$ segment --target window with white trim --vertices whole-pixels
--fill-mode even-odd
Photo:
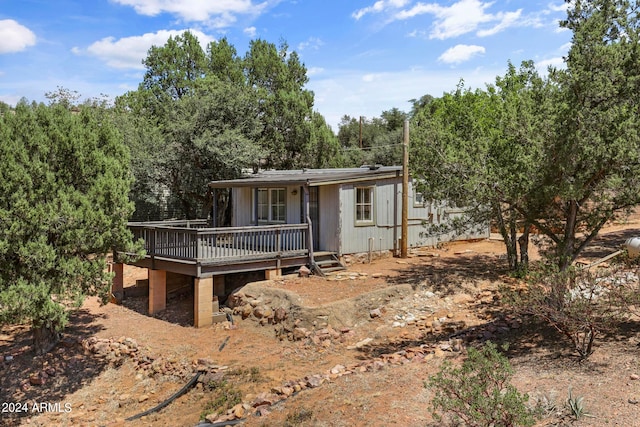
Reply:
[[[356,225],[368,224],[372,224],[374,221],[373,215],[374,211],[374,187],[355,187],[356,195],[356,200],[355,204],[356,216]]]
[[[273,222],[284,223],[286,220],[286,188],[259,188],[257,192],[257,213],[259,222]]]

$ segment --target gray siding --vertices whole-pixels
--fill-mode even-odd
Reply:
[[[396,180],[388,180],[358,184],[341,185],[340,194],[340,209],[342,213],[340,221],[341,254],[364,252],[371,250],[376,251],[392,250],[400,247],[401,230],[402,188],[401,177]],[[441,242],[455,240],[452,234],[431,235],[427,236],[424,222],[430,222],[436,225],[446,222],[449,218],[459,214],[460,210],[448,208],[444,203],[423,205],[415,203],[411,181],[409,187],[408,232],[409,247],[434,246]],[[355,216],[355,187],[375,185],[374,196],[375,215],[373,225],[363,226],[356,225]],[[489,236],[488,227],[477,233],[469,233],[465,235],[456,237],[456,239],[485,238]]]
[[[394,203],[394,186],[392,181],[373,182],[343,185],[340,190],[341,222],[341,254],[345,254],[361,252],[387,250],[393,248],[394,241],[393,237],[394,229],[393,223]],[[372,225],[356,225],[356,214],[355,210],[356,188],[374,186],[374,209]]]
[[[237,188],[233,188],[232,191],[233,215],[232,222],[232,226],[247,226],[252,225],[253,197],[253,189],[242,187]]]
[[[341,255],[360,252],[393,250],[400,248],[401,226],[402,187],[401,178],[364,182],[356,184],[328,185],[319,187],[319,249],[337,252]],[[416,203],[410,181],[409,202],[409,226],[408,231],[409,247],[434,246],[440,243],[457,239],[486,238],[490,235],[488,227],[478,232],[471,232],[462,236],[447,234],[436,236],[426,236],[426,230],[423,221],[440,224],[455,216],[460,214],[460,210],[447,207],[445,203],[422,205]],[[253,198],[254,190],[250,188],[233,188],[233,226],[248,226],[254,224],[253,211]],[[355,200],[355,187],[374,186],[374,222],[370,225],[356,225]],[[301,189],[297,187],[287,186],[287,223],[294,224],[301,222]]]
[[[233,199],[233,213],[232,226],[249,226],[255,224],[254,209],[254,193],[255,189],[247,187],[237,187],[232,189]],[[286,223],[291,224],[296,224],[300,223],[300,196],[300,188],[295,186],[286,187]]]
[[[338,252],[340,251],[340,212],[339,185],[319,186],[319,249],[324,250]]]

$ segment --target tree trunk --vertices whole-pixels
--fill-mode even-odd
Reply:
[[[518,238],[518,242],[520,250],[520,264],[521,269],[526,270],[528,269],[528,265],[529,259],[528,255],[529,237],[531,225],[527,223],[524,227],[523,234]]]
[[[46,322],[38,326],[32,326],[33,340],[33,348],[36,355],[42,355],[47,353],[56,346],[60,339],[60,334],[54,324]]]
[[[562,244],[558,248],[558,266],[560,271],[564,271],[572,264],[574,257],[574,251],[575,233],[578,211],[578,204],[575,200],[568,201],[568,206],[566,210],[566,215],[564,237]]]
[[[507,231],[507,226],[505,222],[504,214],[501,208],[498,206],[496,209],[497,213],[498,229],[503,239],[506,248],[508,264],[511,271],[515,271],[518,266],[516,238],[513,232],[513,224],[511,220],[510,222],[511,234],[509,229]]]
[[[517,242],[518,244],[517,235],[517,222],[514,217],[511,211],[511,217],[509,222],[510,224],[509,234],[511,250],[511,255],[513,258],[513,264],[512,271],[518,271],[520,267],[518,260],[518,249]]]

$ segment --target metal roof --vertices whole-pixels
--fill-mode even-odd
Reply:
[[[307,184],[311,186],[317,186],[344,183],[366,181],[378,179],[387,179],[402,176],[402,166],[377,166],[375,167],[365,166],[358,168],[311,169],[293,170],[267,170],[247,175],[243,178],[228,180],[211,181],[208,185],[212,188],[255,187],[262,186],[266,187],[273,186],[283,186],[302,185]]]

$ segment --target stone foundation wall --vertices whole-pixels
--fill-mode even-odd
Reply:
[[[389,250],[385,250],[383,251],[374,251],[370,253],[366,252],[344,255],[342,258],[343,263],[347,266],[358,264],[362,264],[379,259],[389,258],[393,256],[393,251]]]

